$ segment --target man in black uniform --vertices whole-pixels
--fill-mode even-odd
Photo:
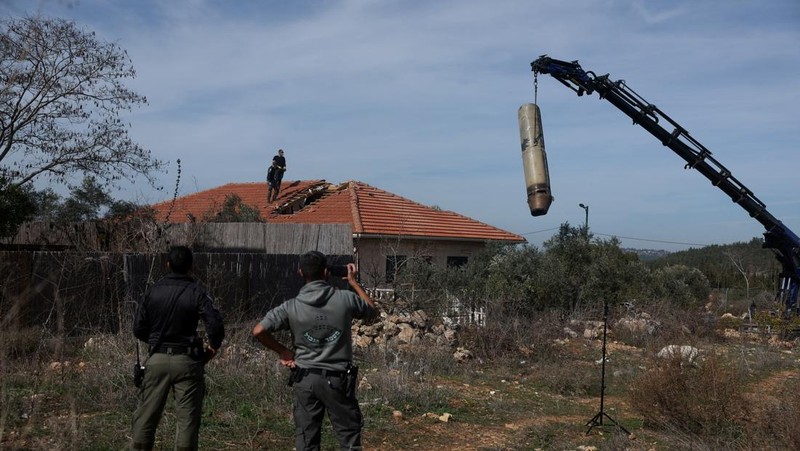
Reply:
[[[148,291],[138,307],[134,322],[133,331],[136,338],[150,345],[150,357],[146,360],[144,381],[139,394],[139,403],[132,420],[132,449],[153,449],[157,428],[170,392],[174,392],[177,433],[176,450],[197,450],[203,398],[205,394],[204,375],[204,364],[216,354],[224,338],[223,317],[214,306],[210,294],[189,275],[193,265],[193,254],[187,246],[176,246],[169,251],[167,262],[168,274],[153,285]],[[208,344],[204,344],[197,334],[197,327],[200,320],[204,321]]]
[[[370,318],[376,314],[375,303],[357,281],[356,265],[347,264],[347,281],[355,292],[336,289],[326,282],[328,271],[325,255],[312,250],[301,257],[299,271],[305,282],[298,295],[269,311],[253,330],[254,337],[265,346],[278,354],[281,364],[292,369],[293,374],[296,451],[320,450],[322,421],[326,410],[342,450],[361,450],[362,417],[355,391],[357,372],[352,363],[353,358],[351,328],[352,318]],[[279,330],[291,330],[294,341],[291,350],[276,340],[271,333]]]
[[[278,198],[281,184],[284,173],[286,170],[286,162],[283,149],[279,149],[277,155],[273,157],[272,163],[269,169],[268,168],[267,181],[269,186],[268,197],[268,203],[269,203]]]

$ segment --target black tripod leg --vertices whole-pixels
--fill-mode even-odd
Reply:
[[[586,424],[589,428],[586,433],[588,435],[595,426],[603,426],[603,417],[607,418],[614,425],[630,436],[630,432],[605,413],[604,408],[605,381],[606,347],[607,334],[608,314],[608,303],[604,300],[603,311],[603,324],[602,347],[601,385],[600,388],[600,411],[590,420]]]
[[[628,435],[632,434],[629,431],[604,412],[598,412],[590,421],[585,424],[590,427],[589,428],[586,433],[588,435],[594,427],[600,426],[604,426],[603,421],[604,416],[612,424],[618,429],[624,431]]]
[[[585,424],[590,427],[589,428],[586,433],[588,435],[594,427],[598,426],[602,426],[602,419],[603,415],[602,412],[599,412],[590,420]]]

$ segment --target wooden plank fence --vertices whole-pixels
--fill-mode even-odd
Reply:
[[[208,224],[173,225],[165,233],[161,252],[109,252],[65,250],[45,250],[0,251],[0,323],[11,330],[43,326],[52,327],[57,324],[72,334],[95,332],[114,332],[129,327],[137,300],[141,298],[146,288],[165,273],[166,249],[173,244],[188,244],[195,250],[195,275],[210,291],[227,318],[234,321],[255,319],[272,307],[297,294],[303,283],[297,272],[300,255],[315,248],[328,255],[330,264],[344,264],[353,261],[352,229],[348,224]],[[48,245],[66,236],[52,233]],[[43,226],[37,232],[47,234],[49,227]],[[27,237],[34,236],[33,228],[27,228]],[[64,248],[69,243],[61,242],[57,247]],[[343,286],[342,281],[334,281],[338,286]],[[77,233],[80,227],[69,229]]]
[[[7,330],[18,330],[40,326],[50,328],[63,327],[71,334],[79,335],[95,332],[116,332],[130,326],[137,303],[147,288],[165,274],[166,254],[131,254],[18,251],[14,252],[0,252],[0,269],[3,281],[0,293],[0,321]],[[227,320],[235,321],[252,320],[261,317],[267,310],[296,295],[304,282],[297,273],[300,255],[257,254],[251,253],[195,253],[195,268],[193,273],[200,283],[208,288]],[[332,264],[342,264],[353,261],[352,255],[329,255]],[[343,282],[332,280],[335,285],[344,288]]]
[[[352,225],[348,224],[293,224],[271,223],[183,223],[179,224],[133,223],[115,223],[100,221],[96,222],[59,224],[47,222],[24,223],[14,238],[0,240],[0,245],[6,248],[47,249],[76,249],[106,252],[123,251],[153,252],[153,246],[162,251],[174,244],[188,245],[198,252],[247,252],[289,255],[298,255],[311,250],[318,250],[328,255],[353,255]]]
[[[269,254],[301,254],[310,250],[318,250],[328,255],[352,255],[353,249],[352,228],[350,224],[284,224],[262,223],[201,223],[199,224],[172,224],[166,231],[167,240],[174,243],[192,243],[193,247],[210,252],[221,251],[263,252]]]

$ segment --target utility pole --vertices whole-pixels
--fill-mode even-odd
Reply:
[[[588,236],[588,222],[589,206],[582,203],[581,202],[578,206],[585,210],[585,220],[584,227],[586,231],[586,232]]]

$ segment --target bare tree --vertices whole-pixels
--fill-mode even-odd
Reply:
[[[741,273],[745,281],[746,287],[746,299],[750,299],[749,292],[749,279],[748,274],[746,270],[742,261],[742,257],[737,253],[731,252],[723,252],[724,255],[728,257],[737,270]]]
[[[131,180],[138,175],[144,175],[151,184],[155,183],[153,172],[161,169],[162,163],[128,137],[128,124],[121,119],[120,113],[147,102],[146,98],[126,88],[123,81],[136,75],[127,53],[115,44],[99,40],[94,34],[69,21],[32,16],[3,22],[0,32],[0,174],[4,174],[13,186],[23,185],[42,175],[49,177],[51,182],[66,184],[69,176],[76,173],[95,177],[106,184],[114,185],[122,178]]]

